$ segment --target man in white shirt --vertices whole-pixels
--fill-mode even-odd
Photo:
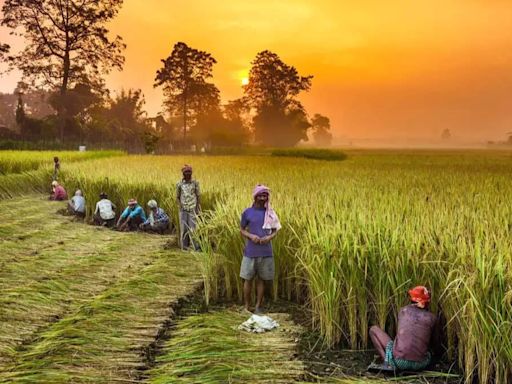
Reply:
[[[96,204],[94,215],[94,221],[96,225],[111,227],[115,226],[115,216],[116,218],[115,212],[116,206],[108,199],[108,195],[103,192],[100,195],[100,200]]]
[[[71,213],[78,217],[85,217],[85,199],[82,194],[81,190],[76,190],[75,194],[68,203],[68,208]]]

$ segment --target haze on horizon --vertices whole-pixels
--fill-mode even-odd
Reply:
[[[121,13],[109,26],[112,33],[121,35],[127,45],[124,71],[109,74],[107,85],[112,91],[140,87],[145,95],[147,111],[153,116],[162,109],[162,92],[152,87],[156,71],[177,41],[182,41],[195,48],[210,52],[217,59],[213,81],[220,88],[223,101],[241,97],[241,83],[258,51],[268,49],[278,54],[285,63],[295,66],[301,75],[314,75],[312,91],[301,98],[310,114],[319,113],[329,116],[335,138],[367,138],[393,140],[427,140],[438,139],[442,130],[449,128],[455,140],[476,141],[503,139],[512,128],[512,2],[501,0],[455,0],[451,1],[363,0],[353,1],[319,0],[314,3],[304,0],[260,1],[256,4],[238,0],[216,2],[214,6],[208,1],[125,0]],[[17,73],[0,78],[0,92],[12,92],[19,78]],[[0,41],[10,43],[15,50],[23,42],[13,40],[6,29],[0,29]]]

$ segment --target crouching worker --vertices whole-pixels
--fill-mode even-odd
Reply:
[[[276,235],[281,226],[277,215],[270,205],[270,189],[262,185],[257,185],[253,192],[253,205],[242,212],[240,231],[243,237],[247,238],[241,265],[240,276],[244,281],[244,294],[245,310],[250,311],[251,292],[254,278],[256,277],[256,304],[254,313],[259,314],[263,313],[263,301],[265,290],[265,283],[273,281],[275,269],[271,241]]]
[[[115,223],[115,212],[116,206],[108,199],[108,195],[103,192],[99,194],[100,200],[96,204],[94,215],[94,224],[102,226],[113,227]]]
[[[430,295],[426,287],[422,286],[418,286],[408,291],[411,302],[411,304],[401,308],[398,317],[397,335],[393,341],[383,330],[376,326],[370,327],[370,336],[373,343],[378,352],[384,361],[383,370],[419,371],[425,369],[431,362],[432,355],[429,349],[430,344],[436,322],[436,316],[428,309],[430,301]],[[372,363],[369,369],[375,368]]]
[[[76,190],[75,195],[69,200],[68,205],[68,211],[72,214],[78,217],[84,218],[85,216],[85,199],[82,194],[81,190]]]
[[[147,204],[150,210],[148,218],[140,225],[140,230],[148,232],[154,232],[162,234],[166,230],[169,228],[169,218],[162,208],[160,208],[155,200],[150,200]]]
[[[117,229],[121,231],[134,231],[138,229],[140,224],[141,224],[146,220],[146,216],[143,209],[137,202],[138,201],[134,199],[130,199],[127,206],[121,215],[117,223]]]
[[[63,201],[67,200],[67,193],[63,186],[62,186],[57,182],[59,181],[54,180],[51,185],[52,185],[52,192],[50,196],[50,200],[59,201]]]

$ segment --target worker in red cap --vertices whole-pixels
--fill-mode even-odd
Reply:
[[[400,310],[398,317],[397,335],[393,341],[384,331],[377,326],[370,327],[370,336],[373,344],[384,361],[381,367],[385,370],[419,371],[425,369],[431,362],[432,357],[429,348],[435,325],[436,325],[436,316],[429,310],[430,294],[426,287],[422,286],[418,286],[408,291],[411,303]],[[369,369],[374,368],[372,363]]]

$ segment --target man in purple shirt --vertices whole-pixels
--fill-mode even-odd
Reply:
[[[240,277],[244,279],[244,295],[245,309],[250,312],[250,304],[252,285],[252,280],[256,277],[257,300],[254,313],[261,314],[266,281],[272,281],[274,278],[274,262],[271,241],[276,235],[280,226],[277,216],[270,206],[269,201],[270,191],[266,186],[258,185],[253,192],[254,203],[242,213],[241,220],[241,235],[246,238],[246,242],[243,259],[241,265]]]

